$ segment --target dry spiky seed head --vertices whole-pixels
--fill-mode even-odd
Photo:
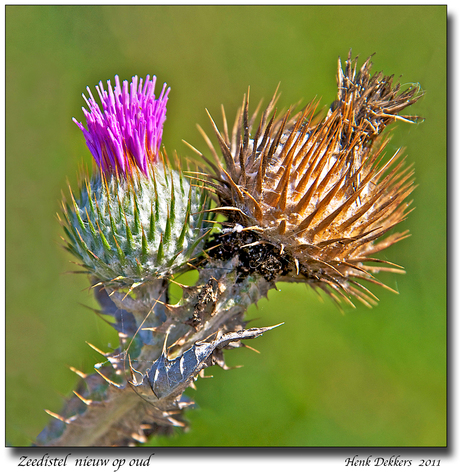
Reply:
[[[276,93],[261,118],[257,130],[252,131],[257,112],[249,118],[249,99],[245,96],[230,138],[224,111],[224,131],[220,132],[211,118],[225,166],[221,164],[218,151],[203,132],[214,158],[213,162],[203,156],[210,166],[209,172],[203,179],[216,190],[220,212],[231,215],[230,220],[257,234],[262,243],[270,243],[289,256],[293,266],[290,279],[304,279],[315,287],[320,287],[336,299],[335,291],[346,299],[351,294],[367,305],[375,303],[375,297],[359,283],[360,279],[381,284],[370,274],[382,271],[401,272],[401,268],[371,256],[408,236],[406,232],[384,235],[407,216],[409,204],[406,199],[414,188],[412,167],[406,165],[399,149],[390,159],[384,161],[384,152],[388,139],[383,139],[381,134],[387,125],[395,121],[416,122],[420,118],[400,115],[404,108],[416,102],[423,94],[417,84],[402,91],[399,84],[393,85],[393,78],[379,73],[372,75],[370,57],[358,71],[356,59],[352,60],[350,53],[343,69],[339,58],[338,77],[338,97],[326,114],[315,114],[318,103],[313,102],[291,117],[290,111],[278,117],[273,112],[278,97]]]

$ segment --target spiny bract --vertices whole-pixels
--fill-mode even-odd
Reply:
[[[257,112],[250,118],[246,95],[236,119],[231,138],[228,133],[226,117],[223,111],[224,127],[222,134],[211,120],[226,167],[221,164],[218,152],[206,134],[200,129],[211,151],[213,162],[200,154],[209,164],[209,172],[201,179],[215,189],[220,207],[216,209],[230,216],[229,220],[258,235],[260,243],[270,243],[292,259],[291,279],[305,280],[314,287],[320,287],[336,299],[336,292],[348,300],[348,295],[353,295],[367,305],[375,303],[375,297],[355,279],[361,279],[381,284],[370,274],[382,271],[402,271],[399,267],[372,257],[377,252],[406,237],[407,232],[393,234],[377,242],[376,240],[406,218],[410,203],[404,201],[414,188],[412,167],[406,167],[399,150],[382,166],[386,141],[379,136],[388,124],[397,120],[409,122],[417,121],[418,117],[400,116],[399,112],[419,99],[422,94],[418,86],[412,86],[404,91],[392,83],[393,78],[380,74],[370,75],[371,63],[369,58],[358,71],[356,59],[352,61],[349,54],[344,72],[339,58],[338,77],[338,97],[324,118],[314,113],[318,104],[313,102],[291,117],[289,111],[278,119],[273,109],[278,98],[276,93],[262,116],[256,131],[252,131]]]

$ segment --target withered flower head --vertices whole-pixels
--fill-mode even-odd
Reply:
[[[229,221],[239,225],[238,229],[255,234],[260,244],[269,244],[290,262],[290,269],[285,275],[286,280],[304,280],[315,288],[319,287],[338,301],[337,293],[351,303],[348,296],[353,296],[367,305],[375,304],[376,297],[358,281],[370,281],[383,285],[371,275],[380,271],[403,272],[400,266],[372,256],[409,235],[407,231],[388,234],[391,229],[406,218],[410,204],[406,199],[414,188],[412,165],[407,167],[400,149],[387,160],[384,153],[388,138],[382,138],[382,133],[389,124],[396,121],[415,123],[420,117],[399,115],[401,111],[418,100],[423,94],[417,84],[401,91],[400,83],[393,85],[393,76],[385,76],[381,73],[370,74],[372,64],[369,57],[359,70],[350,53],[343,69],[340,59],[338,66],[338,97],[326,114],[315,114],[318,103],[313,101],[302,110],[291,116],[291,110],[278,117],[274,109],[278,96],[276,92],[253,133],[258,110],[249,118],[249,93],[239,111],[230,138],[223,108],[223,132],[211,120],[225,164],[221,164],[219,153],[205,133],[200,129],[211,151],[213,162],[200,154],[208,163],[209,171],[203,179],[213,186],[218,196],[218,209],[229,216]]]

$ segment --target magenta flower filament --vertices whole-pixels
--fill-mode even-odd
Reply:
[[[137,168],[147,176],[149,163],[155,163],[158,158],[158,152],[161,144],[164,122],[166,118],[166,105],[170,89],[164,86],[157,100],[154,94],[156,78],[146,75],[145,82],[134,75],[130,84],[125,80],[121,86],[118,76],[115,76],[115,87],[112,88],[111,82],[107,81],[107,92],[104,88],[102,81],[96,87],[102,106],[102,111],[93,96],[89,87],[87,87],[89,98],[83,97],[89,109],[82,108],[87,122],[87,129],[73,117],[73,120],[83,132],[88,147],[98,167],[104,172],[130,175]]]

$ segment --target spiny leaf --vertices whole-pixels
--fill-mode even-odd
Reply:
[[[255,328],[230,332],[223,334],[217,334],[213,341],[209,341],[197,342],[188,350],[182,355],[172,360],[168,359],[165,346],[160,357],[145,374],[140,382],[131,381],[131,384],[138,389],[141,395],[146,394],[148,397],[149,391],[158,399],[166,398],[170,396],[175,397],[186,389],[200,371],[208,365],[208,361],[214,351],[231,343],[239,342],[244,339],[252,339],[258,337],[268,331],[283,324],[279,324],[271,327]]]

